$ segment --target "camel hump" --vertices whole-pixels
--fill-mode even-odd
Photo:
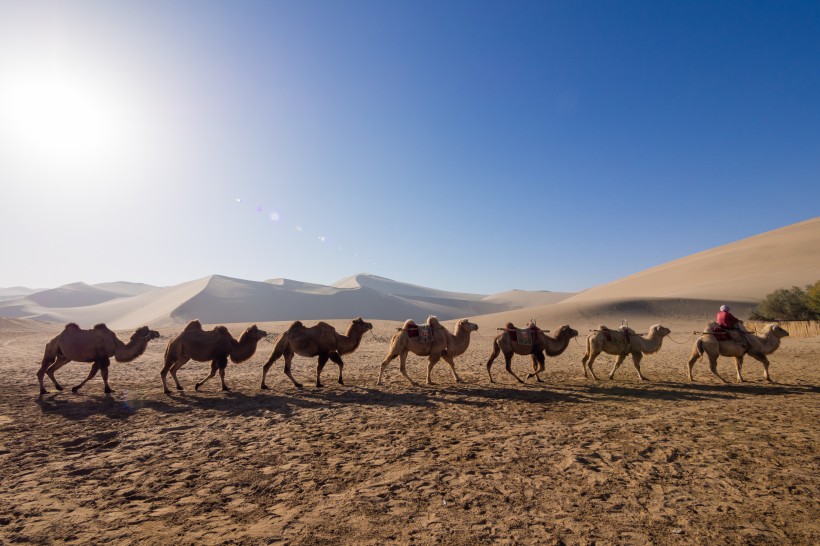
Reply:
[[[429,315],[427,319],[427,324],[431,326],[436,325],[440,325],[440,323],[437,317],[433,315]]]
[[[216,326],[213,331],[220,333],[225,333],[229,334],[229,330],[223,325],[219,325],[221,326]]]
[[[75,323],[68,323],[67,325],[66,323],[65,329],[78,330],[80,329],[79,325]]]
[[[100,323],[93,326],[94,331],[95,330],[108,330],[107,326],[103,323]]]
[[[635,331],[629,327],[625,326],[622,326],[618,329],[621,330],[623,332],[630,334],[630,335],[635,334]]]
[[[417,329],[418,327],[416,323],[411,319],[409,319],[404,322],[403,329],[407,330],[408,329]]]
[[[189,331],[196,330],[200,331],[202,330],[202,326],[200,321],[196,319],[194,319],[188,323],[184,329],[184,331]]]
[[[298,320],[294,322],[289,326],[288,330],[299,329],[305,328],[302,322]]]
[[[505,326],[505,329],[510,330],[514,330],[516,329],[515,325],[511,322],[507,322]]]
[[[610,330],[607,326],[603,325],[599,325],[596,329],[602,332],[606,332]]]

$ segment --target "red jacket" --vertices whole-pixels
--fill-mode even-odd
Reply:
[[[742,322],[734,316],[731,312],[719,311],[716,316],[716,322],[722,327],[728,329],[735,329],[737,324]]]

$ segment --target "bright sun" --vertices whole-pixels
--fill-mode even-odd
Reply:
[[[127,111],[110,85],[95,74],[78,68],[49,63],[41,66],[26,66],[5,75],[0,95],[0,121],[3,125],[4,140],[14,149],[16,160],[27,170],[33,170],[43,175],[68,174],[86,176],[101,172],[114,164],[118,157],[127,152]]]

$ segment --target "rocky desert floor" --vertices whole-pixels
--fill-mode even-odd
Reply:
[[[1,319],[0,338],[0,543],[142,544],[820,544],[820,338],[787,339],[771,359],[774,384],[763,382],[761,365],[751,360],[744,366],[745,384],[734,383],[734,364],[722,358],[718,370],[733,383],[722,384],[701,361],[695,368],[697,383],[688,383],[684,366],[692,346],[692,328],[675,331],[659,353],[644,358],[643,371],[651,381],[640,383],[629,361],[618,372],[614,381],[584,379],[581,369],[582,345],[573,341],[563,355],[548,360],[544,383],[518,384],[504,372],[503,361],[494,365],[495,384],[488,383],[485,365],[495,331],[479,330],[457,365],[465,383],[455,384],[445,363],[436,366],[433,386],[412,386],[399,374],[397,360],[388,369],[384,387],[374,386],[395,323],[381,322],[346,361],[344,387],[336,383],[337,367],[330,362],[323,373],[324,388],[314,388],[315,362],[296,357],[293,371],[306,388],[294,388],[277,362],[267,380],[272,390],[260,391],[261,368],[271,351],[273,336],[263,341],[251,361],[227,367],[228,393],[212,380],[198,393],[192,387],[208,373],[209,364],[189,362],[178,375],[188,390],[168,396],[162,392],[159,376],[165,344],[181,327],[165,329],[138,361],[112,364],[110,380],[116,392],[107,397],[97,377],[75,395],[68,389],[39,396],[35,375],[46,341],[61,330],[61,325]],[[90,365],[72,362],[57,373],[67,388],[84,379]],[[411,355],[408,372],[419,381],[424,379],[425,361]],[[520,376],[531,366],[528,357],[516,357],[512,366]],[[600,357],[596,369],[605,378],[614,357]],[[285,324],[259,325],[278,334]],[[245,325],[230,327],[237,338]]]

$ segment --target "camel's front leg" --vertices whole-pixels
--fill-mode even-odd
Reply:
[[[761,353],[750,352],[748,355],[762,363],[764,371],[764,380],[771,382],[775,382],[770,378],[769,371],[769,366],[770,362],[767,357],[767,356]]]
[[[323,353],[318,355],[318,359],[316,377],[316,387],[321,389],[322,385],[320,379],[321,374],[323,369],[329,358],[328,354]]]
[[[99,369],[99,364],[95,361],[92,365],[91,369],[88,375],[85,380],[84,380],[79,384],[75,386],[71,389],[73,393],[77,393],[79,389],[83,386],[96,375]]]
[[[742,383],[744,381],[742,377],[743,355],[734,357],[734,361],[735,361],[737,381]]]
[[[454,363],[454,358],[449,355],[442,355],[442,358],[447,362],[450,367],[454,380],[457,384],[461,382],[461,378],[457,374]]]
[[[338,382],[340,385],[344,385],[343,378],[343,371],[344,363],[339,353],[335,351],[329,354],[329,359],[338,365],[339,369],[339,373]]]
[[[533,369],[533,373],[528,373],[526,380],[528,380],[534,375],[537,381],[538,382],[543,382],[540,377],[539,373],[545,369],[545,357],[543,353],[533,353],[531,356]]]
[[[633,352],[632,355],[633,364],[636,370],[641,381],[647,380],[645,376],[643,376],[641,371],[640,364],[643,356],[641,352]],[[613,373],[614,375],[614,370]]]

